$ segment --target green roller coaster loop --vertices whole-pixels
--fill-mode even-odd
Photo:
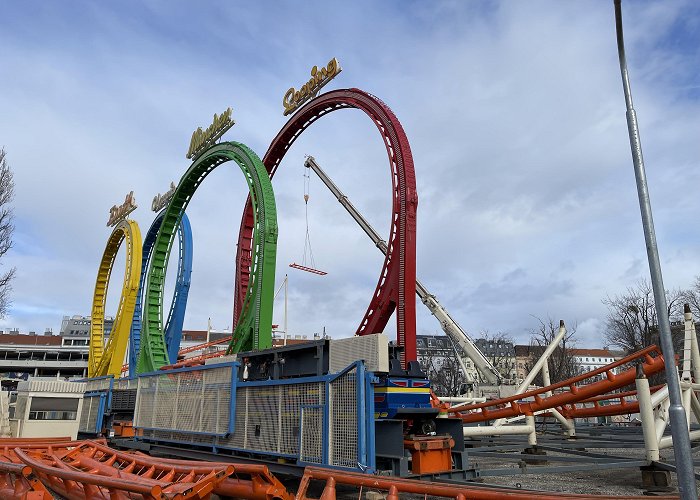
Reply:
[[[269,176],[261,160],[249,147],[237,142],[224,142],[211,147],[198,157],[183,176],[167,208],[153,247],[151,262],[148,271],[143,312],[144,316],[141,347],[137,365],[137,373],[146,373],[176,361],[168,359],[163,330],[163,295],[167,265],[181,216],[198,187],[207,175],[221,164],[233,160],[239,165],[248,185],[253,206],[254,226],[250,280],[241,312],[228,349],[228,353],[269,348],[272,344],[272,319],[278,227],[274,195]]]

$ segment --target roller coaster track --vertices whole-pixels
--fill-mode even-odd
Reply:
[[[253,266],[249,282],[228,352],[237,352],[242,349],[262,349],[272,347],[272,317],[277,233],[277,220],[274,196],[270,180],[261,161],[256,154],[245,145],[235,142],[225,142],[213,146],[202,153],[189,168],[180,181],[174,194],[167,207],[153,247],[146,285],[143,330],[136,373],[143,373],[157,370],[162,366],[170,364],[163,331],[162,319],[163,289],[169,256],[181,217],[197,188],[210,172],[220,165],[231,160],[235,161],[242,170],[250,192],[253,214],[251,251]]]
[[[220,496],[263,500],[270,499],[291,500],[292,496],[275,476],[263,465],[220,463],[162,459],[138,453],[125,453],[110,448],[98,441],[54,442],[39,440],[0,440],[0,494],[2,499],[25,500],[46,500],[54,498],[48,491],[53,491],[67,499],[95,500],[158,499],[208,499],[213,493]]]
[[[190,284],[192,265],[192,248],[193,248],[191,227],[187,215],[183,213],[177,230],[179,246],[177,279],[168,317],[165,326],[165,341],[169,359],[177,359]],[[138,357],[142,324],[142,302],[144,285],[154,243],[165,213],[165,209],[157,215],[147,233],[143,243],[142,262],[139,286],[133,319],[131,327],[129,349],[129,377],[135,377]]]
[[[206,349],[206,348],[231,342],[232,338],[231,336],[220,339],[184,348],[179,350],[175,359],[190,353]],[[190,361],[190,359],[207,359],[210,357],[224,356],[226,351],[218,351],[210,356],[202,354],[182,361]],[[173,368],[183,366],[181,363],[175,363],[171,365],[165,365],[160,368],[161,369]],[[129,371],[129,364],[122,365],[122,373]],[[199,364],[197,363],[186,364],[189,366],[192,364]]]
[[[592,397],[578,402],[576,404],[564,405],[559,408],[560,413],[568,419],[623,415],[639,413],[639,402],[636,400],[629,400],[626,398],[637,397],[637,390],[630,390],[632,391],[619,392]],[[663,385],[658,385],[649,389],[652,394],[665,386]],[[612,402],[617,400],[617,404]],[[608,404],[600,404],[604,402]]]
[[[307,467],[296,495],[296,500],[313,500],[314,497],[307,496],[311,481],[324,481],[325,485],[319,500],[337,500],[336,489],[338,484],[343,486],[341,498],[351,498],[354,492],[348,491],[349,487],[359,488],[359,496],[362,496],[362,489],[369,491],[379,490],[380,495],[388,500],[398,500],[402,497],[407,498],[446,498],[458,500],[530,500],[534,499],[543,500],[601,500],[605,499],[630,500],[642,500],[650,497],[644,496],[630,496],[592,495],[518,489],[475,484],[450,484],[446,482],[434,482],[412,479],[372,475],[353,472],[337,471],[315,467]],[[656,498],[678,499],[678,495],[668,495]]]
[[[362,335],[382,332],[395,310],[396,314],[398,344],[404,347],[403,363],[417,359],[415,303],[416,261],[416,215],[418,199],[412,154],[407,137],[399,121],[387,105],[376,97],[357,88],[331,91],[314,98],[297,111],[274,138],[263,159],[264,166],[272,179],[286,153],[294,142],[310,125],[323,116],[339,109],[356,108],[367,114],[380,132],[388,154],[392,184],[392,214],[388,248],[378,283],[369,305],[356,333]],[[251,277],[254,218],[253,207],[249,198],[244,211],[241,222],[236,260],[236,291],[234,299],[234,324],[245,306],[245,300]]]
[[[108,375],[119,376],[127,347],[139,284],[139,271],[142,261],[142,243],[140,229],[135,221],[126,219],[118,223],[109,238],[98,270],[91,314],[90,342],[88,362],[88,377],[96,377]],[[115,258],[123,241],[126,241],[126,262],[124,280],[118,308],[110,335],[106,345],[104,341],[104,328],[105,306],[108,286]]]
[[[464,405],[448,408],[448,412],[457,414],[465,424],[534,414],[552,408],[557,409],[560,413],[575,416],[584,416],[584,409],[576,409],[573,405],[583,402],[594,402],[600,396],[634,383],[637,372],[635,365],[616,375],[612,370],[627,364],[641,363],[642,370],[647,376],[664,371],[664,360],[656,346],[652,345],[613,363],[555,384],[513,396],[476,404]],[[603,379],[583,385],[580,383],[588,379],[592,380],[599,375],[604,375]],[[564,390],[547,397],[542,396],[559,390]],[[533,398],[533,402],[522,402],[528,398]]]

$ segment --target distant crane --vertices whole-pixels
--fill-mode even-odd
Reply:
[[[459,345],[488,382],[495,385],[499,384],[502,377],[500,373],[478,348],[473,341],[455,320],[451,317],[447,311],[419,280],[416,280],[416,292],[423,303],[438,320],[443,330],[455,344]],[[305,161],[305,166],[312,169],[379,249],[386,255],[388,248],[386,243],[375,230],[352,204],[347,197],[333,182],[318,164],[312,156],[308,156]],[[461,358],[458,354],[457,359],[463,371],[467,376],[468,372]]]

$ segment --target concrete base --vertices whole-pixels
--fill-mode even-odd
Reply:
[[[670,471],[660,470],[651,465],[652,466],[640,467],[642,479],[642,487],[646,490],[644,495],[665,495],[676,490],[676,489],[670,486],[671,482],[671,475]]]
[[[546,451],[541,449],[536,446],[531,446],[533,447],[525,448],[521,453],[522,455],[529,456],[547,456]],[[523,458],[523,462],[528,465],[545,465],[549,462],[545,460],[537,460],[539,459],[532,460],[527,458]]]

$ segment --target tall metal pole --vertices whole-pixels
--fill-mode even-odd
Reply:
[[[633,106],[625,54],[622,23],[621,0],[614,0],[618,51],[623,86],[627,110],[626,115],[643,227],[659,326],[660,342],[665,361],[665,368],[670,404],[669,413],[680,496],[684,500],[697,498],[696,488],[686,414],[682,405],[680,386],[674,360],[674,353],[669,320],[667,313],[667,305],[653,221],[636,115]]]

